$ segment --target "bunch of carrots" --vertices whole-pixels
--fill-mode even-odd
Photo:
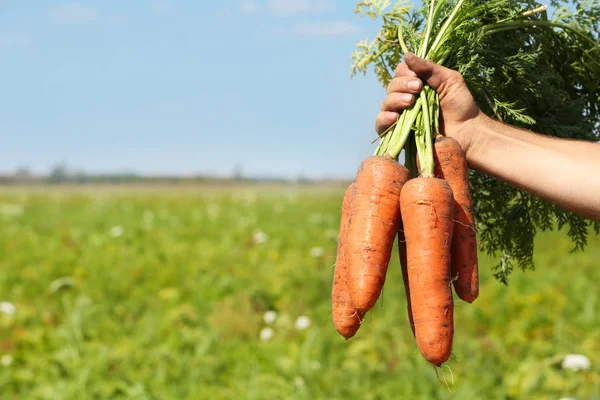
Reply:
[[[334,325],[339,333],[347,339],[355,335],[367,313],[376,303],[383,289],[394,242],[398,238],[399,254],[407,300],[408,318],[420,352],[427,361],[438,367],[447,361],[451,355],[454,329],[454,308],[452,286],[460,299],[470,303],[477,298],[479,291],[477,244],[467,164],[463,150],[455,139],[439,135],[439,95],[426,85],[413,106],[401,114],[397,122],[384,134],[374,156],[363,161],[354,181],[346,191],[343,203],[340,232],[332,293],[332,309]],[[433,28],[437,25],[435,17],[440,15],[435,1],[431,1],[427,24],[418,55],[427,58],[436,53],[464,0],[459,0],[439,30]],[[398,27],[398,41],[406,54],[409,50],[404,42],[401,23]],[[402,149],[405,154],[406,167],[397,162]],[[438,34],[432,39],[434,29]]]
[[[419,350],[426,360],[439,368],[451,355],[454,330],[454,308],[452,286],[460,299],[472,304],[479,294],[477,242],[468,167],[463,150],[456,140],[440,135],[440,97],[432,88],[425,85],[412,107],[403,111],[396,122],[380,136],[381,141],[373,156],[363,161],[353,182],[345,193],[332,292],[333,321],[338,332],[347,339],[355,335],[369,310],[375,305],[381,294],[396,237],[407,300],[408,316]],[[536,13],[545,13],[545,6],[520,13],[520,2],[452,0],[428,0],[423,2],[423,15],[416,18],[404,18],[402,2],[398,2],[391,13],[385,14],[386,28],[380,33],[386,38],[374,53],[363,53],[358,62],[360,67],[379,61],[389,51],[415,52],[419,57],[444,65],[453,59],[452,54],[468,45],[465,37],[483,37],[490,32],[530,26],[529,21],[522,20]],[[368,14],[380,11],[390,2],[361,2],[361,7],[369,8]],[[568,25],[543,20],[536,22],[543,26],[570,29]],[[497,21],[493,13],[501,9],[510,12],[509,17]],[[405,167],[397,161],[404,150]],[[422,29],[417,21],[426,21]],[[397,38],[388,37],[396,31]]]
[[[470,303],[478,296],[478,272],[476,236],[466,160],[460,145],[454,140],[439,135],[439,96],[431,88],[426,86],[412,108],[403,112],[396,123],[385,134],[373,157],[366,159],[361,165],[354,181],[347,190],[344,198],[332,295],[332,309],[334,324],[339,333],[348,340],[356,334],[366,314],[376,303],[383,289],[394,242],[397,237],[410,324],[419,349],[424,358],[436,366],[441,366],[451,355],[454,330],[452,285],[460,298]],[[420,56],[427,57],[427,50],[435,51],[449,26],[449,19],[443,24],[433,44],[429,46],[436,10],[432,0],[427,26],[419,52]],[[398,39],[404,51],[408,53],[399,24]],[[407,168],[397,161],[404,148]]]
[[[422,167],[419,176],[413,179],[409,170],[388,154],[368,158],[361,164],[355,180],[348,188],[344,197],[332,295],[333,321],[338,332],[348,340],[356,334],[366,314],[376,303],[383,288],[394,242],[397,236],[401,267],[407,299],[410,324],[418,346],[425,359],[439,367],[450,358],[454,331],[452,284],[459,298],[470,303],[476,299],[479,291],[476,237],[466,159],[460,145],[452,138],[437,136],[433,153],[435,164],[433,172]],[[419,160],[420,165],[428,164]]]

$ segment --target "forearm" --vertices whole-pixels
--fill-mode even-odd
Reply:
[[[555,204],[564,209],[600,222],[600,145],[594,143],[557,139],[543,136],[502,124],[487,118],[482,118],[474,134],[472,143],[467,152],[467,158],[471,168],[495,177]]]

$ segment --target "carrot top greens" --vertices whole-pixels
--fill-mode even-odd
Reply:
[[[600,0],[568,1],[549,1],[554,11],[551,16],[544,6],[534,1],[514,0],[425,0],[419,8],[404,1],[367,0],[357,2],[357,14],[382,20],[382,27],[373,41],[360,41],[353,56],[352,75],[366,72],[371,65],[380,82],[385,86],[392,80],[394,69],[408,51],[458,71],[462,74],[479,106],[488,115],[501,121],[546,135],[563,138],[593,141],[599,141],[600,129]],[[473,171],[470,176],[478,234],[482,248],[489,254],[497,256],[496,277],[505,284],[513,268],[534,269],[533,245],[536,232],[567,227],[574,244],[574,251],[584,249],[590,229],[600,234],[600,224],[584,219],[486,175]],[[422,176],[430,176],[433,172],[433,138],[439,130],[439,99],[435,91],[426,86],[411,108],[402,113],[398,122],[382,136],[375,154],[397,157],[404,150],[406,166],[417,175],[415,157],[419,158]]]

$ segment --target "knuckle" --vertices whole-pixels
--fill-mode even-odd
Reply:
[[[393,78],[387,86],[387,87],[386,91],[388,95],[394,91],[395,83],[395,82],[397,78]]]
[[[395,93],[391,93],[388,97],[388,109],[390,110],[394,110],[396,109],[399,102],[400,94],[397,92],[393,92]]]
[[[384,126],[383,117],[381,113],[376,117],[375,124],[375,128],[378,133],[382,130]]]
[[[464,80],[463,75],[456,71],[450,71],[449,74],[449,80],[453,82],[451,83],[458,84],[463,84],[464,82]]]
[[[397,77],[393,79],[388,87],[388,94],[392,94],[398,92],[402,90],[404,81],[404,77]]]
[[[401,62],[397,67],[395,71],[396,76],[398,77],[402,76],[406,73],[407,67],[406,63],[405,62]]]
[[[390,95],[388,95],[381,103],[380,109],[381,111],[385,111],[387,108],[388,103],[389,101]]]

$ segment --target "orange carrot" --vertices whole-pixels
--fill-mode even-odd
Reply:
[[[463,150],[457,141],[451,138],[440,136],[435,140],[435,176],[448,182],[453,192],[455,201],[455,220],[452,247],[452,260],[451,267],[455,291],[461,299],[470,303],[478,297],[479,288],[477,242],[472,203],[472,198],[469,184],[467,163]]]
[[[336,329],[344,338],[349,339],[354,336],[360,327],[361,322],[363,315],[354,308],[351,301],[350,294],[347,283],[347,265],[345,257],[347,233],[350,219],[350,206],[354,184],[351,184],[346,191],[343,201],[341,219],[336,261],[332,291],[332,311],[333,321]]]
[[[353,190],[350,224],[346,244],[347,250],[346,254],[348,266],[348,285],[353,305],[364,314],[376,304],[384,284],[393,245],[400,221],[400,207],[399,203],[401,188],[410,177],[409,171],[395,160],[385,156],[375,156],[364,160],[358,171]]]
[[[410,290],[408,273],[407,268],[407,255],[406,242],[404,230],[402,223],[401,222],[398,234],[398,246],[400,262],[407,303],[407,309],[410,326],[414,337],[415,331],[412,310],[410,295]]]
[[[447,182],[440,179],[420,177],[409,181],[404,187],[401,194],[401,210],[407,249],[407,265],[412,311],[414,320],[416,340],[421,353],[428,361],[437,366],[443,364],[451,355],[454,328],[453,323],[453,301],[450,280],[451,269],[450,262],[450,249],[453,235],[454,215],[454,204],[452,190]]]

